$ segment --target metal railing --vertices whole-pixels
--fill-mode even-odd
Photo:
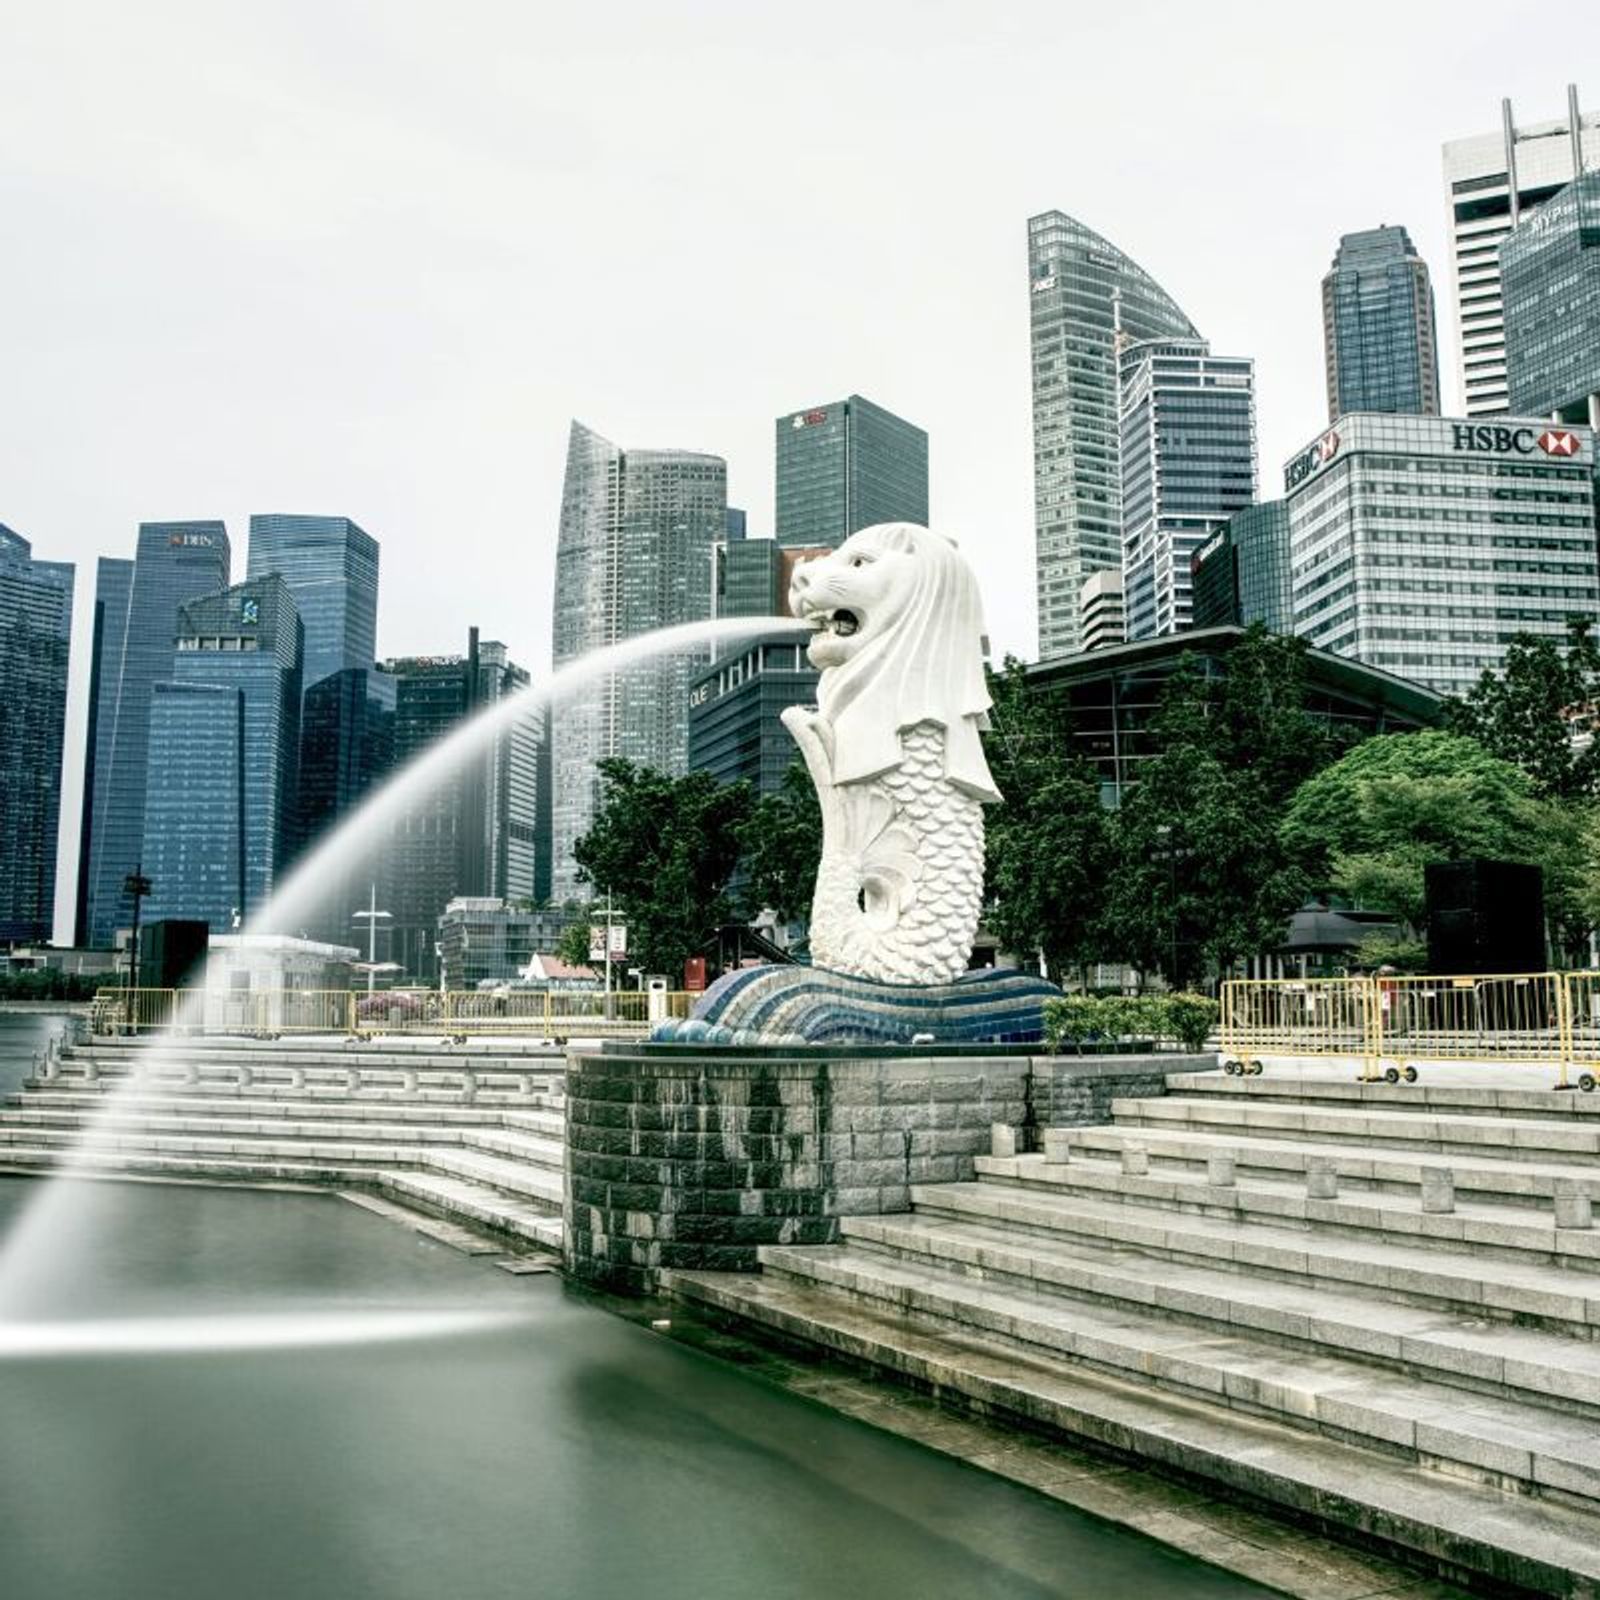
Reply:
[[[699,994],[687,990],[655,995],[632,990],[603,993],[577,990],[425,991],[265,990],[106,989],[98,992],[90,1007],[90,1028],[96,1034],[138,1034],[176,1026],[193,1033],[268,1038],[302,1034],[370,1037],[397,1034],[440,1034],[459,1038],[493,1033],[550,1038],[611,1034],[630,1036],[646,1033],[656,1020],[687,1017]]]
[[[1576,1071],[1578,1088],[1593,1090],[1600,1075],[1600,971],[1500,975],[1386,975],[1343,979],[1229,980],[1223,984],[1220,1030],[1225,1071],[1259,1073],[1263,1056],[1356,1059],[1364,1081],[1417,1082],[1420,1066],[1451,1063],[1547,1065],[1558,1070],[1558,1088],[1569,1087],[1569,1074]]]

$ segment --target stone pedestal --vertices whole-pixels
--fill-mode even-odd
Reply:
[[[989,1154],[994,1123],[1016,1128],[1019,1149],[1035,1148],[1041,1127],[1105,1120],[1111,1095],[1163,1093],[1165,1072],[1198,1070],[1215,1059],[1167,1055],[1096,1057],[1032,1056],[1004,1050],[868,1047],[711,1047],[617,1043],[571,1051],[567,1065],[566,1264],[577,1277],[625,1292],[650,1292],[664,1269],[751,1270],[759,1245],[833,1243],[841,1216],[906,1211],[911,1184],[972,1179],[974,1157]]]

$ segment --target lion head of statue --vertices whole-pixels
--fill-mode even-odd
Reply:
[[[990,704],[984,676],[982,607],[974,575],[951,539],[912,523],[886,523],[860,530],[829,555],[796,566],[788,593],[791,612],[814,629],[807,654],[820,673],[818,711],[831,730],[834,783],[863,782],[900,764],[902,731],[927,721],[944,728],[946,772],[950,781],[981,800],[999,800],[979,739]]]

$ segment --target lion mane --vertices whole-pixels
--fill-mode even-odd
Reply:
[[[912,523],[885,523],[857,531],[833,556],[847,558],[851,552],[900,552],[912,555],[913,591],[891,629],[868,640],[848,662],[820,671],[818,711],[831,730],[833,777],[838,784],[866,781],[902,764],[901,733],[925,721],[945,729],[945,776],[954,785],[984,803],[1000,801],[980,740],[991,704],[983,668],[984,622],[976,581],[951,538]]]

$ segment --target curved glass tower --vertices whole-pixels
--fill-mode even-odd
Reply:
[[[1028,222],[1039,660],[1051,660],[1081,650],[1079,596],[1086,577],[1121,564],[1122,528],[1119,457],[1117,348],[1119,329],[1123,341],[1200,337],[1176,303],[1141,267],[1092,230],[1062,212],[1050,211]]]
[[[726,464],[720,457],[681,450],[624,450],[574,420],[571,427],[556,558],[553,657],[558,667],[593,650],[658,629],[711,616],[713,547],[727,532]],[[552,897],[560,903],[595,892],[579,882],[572,849],[594,818],[599,760],[619,756],[673,775],[686,772],[688,683],[709,660],[705,651],[672,655],[625,669],[565,697],[552,721]]]

